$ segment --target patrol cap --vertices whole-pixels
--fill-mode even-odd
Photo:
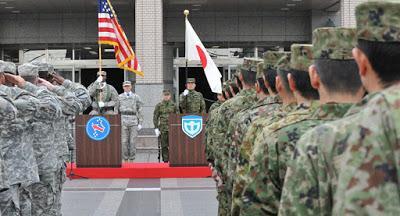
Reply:
[[[186,83],[196,83],[196,82],[195,78],[187,78]]]
[[[171,91],[167,89],[163,90],[163,95],[171,95]]]
[[[276,64],[277,71],[290,71],[290,65],[291,59],[291,55],[286,55],[280,58]]]
[[[313,57],[312,52],[313,46],[310,44],[292,44],[291,49],[291,53],[290,68],[294,70],[303,71],[308,72],[308,69],[311,64],[312,66],[313,61]]]
[[[364,3],[356,7],[357,34],[357,38],[359,39],[376,42],[400,42],[400,2],[392,0],[382,1],[376,1],[378,0]]]
[[[15,75],[16,73],[16,66],[15,64],[11,62],[7,62],[3,61],[0,60],[0,72],[3,73],[10,73]]]
[[[18,69],[19,75],[24,77],[25,76],[30,76],[37,77],[39,74],[39,67],[34,65],[30,63],[26,63],[24,64],[19,66]]]
[[[263,78],[264,70],[264,62],[261,62],[257,64],[257,73],[256,77],[257,79],[259,78]]]
[[[258,58],[244,58],[243,63],[241,67],[242,69],[247,70],[251,70],[252,68],[256,68],[258,63],[263,62],[263,60]]]
[[[356,30],[352,28],[333,28],[330,27],[326,28],[319,28],[313,31],[313,53],[314,59],[323,59],[342,60],[346,60],[353,59],[352,50],[356,45],[357,41],[356,40]]]
[[[40,71],[53,72],[54,72],[54,67],[50,64],[43,62],[42,62],[35,61],[31,63],[39,68],[38,70]]]
[[[276,69],[276,64],[283,56],[288,54],[288,52],[274,51],[268,51],[263,54],[264,64],[265,69]]]
[[[131,81],[124,81],[123,84],[123,86],[131,86],[132,85]]]
[[[107,76],[107,73],[104,71],[98,71],[97,74],[98,76],[102,75],[103,76]]]

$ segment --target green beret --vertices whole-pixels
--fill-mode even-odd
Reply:
[[[313,53],[314,59],[325,59],[342,60],[346,60],[353,59],[352,50],[356,45],[356,30],[351,28],[317,28],[313,33]]]
[[[356,7],[357,34],[357,38],[363,40],[381,42],[400,42],[400,2],[392,0],[393,1],[374,1],[363,3]]]
[[[313,46],[310,44],[292,44],[291,49],[291,56],[290,65],[291,69],[308,72],[308,69],[311,64],[312,66],[313,60],[313,56],[312,52]]]

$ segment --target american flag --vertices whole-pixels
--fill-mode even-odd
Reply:
[[[137,75],[144,76],[135,54],[122,28],[119,23],[115,13],[109,0],[99,0],[98,21],[98,26],[99,34],[98,43],[111,45],[114,47],[115,55],[117,62],[119,68],[128,70],[137,74]]]

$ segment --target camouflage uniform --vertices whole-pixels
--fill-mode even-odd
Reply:
[[[400,215],[399,164],[400,157],[399,148],[399,116],[400,86],[397,80],[396,84],[390,85],[370,99],[364,110],[359,113],[359,122],[353,122],[352,130],[344,134],[338,133],[335,137],[342,138],[345,149],[343,153],[334,158],[341,158],[341,163],[337,172],[338,176],[337,191],[333,198],[334,205],[332,214],[343,214]],[[358,39],[387,44],[400,44],[400,1],[377,1],[362,4],[356,8],[357,29]],[[386,59],[379,59],[384,65]],[[391,73],[398,73],[397,70]]]
[[[90,94],[90,95],[93,99],[92,106],[93,110],[90,113],[90,115],[96,115],[103,114],[110,115],[117,114],[118,112],[118,93],[114,87],[110,85],[105,82],[101,82],[101,83],[96,80],[96,81],[89,85],[88,90]],[[102,108],[99,107],[99,102],[104,102],[104,107]],[[106,74],[107,73],[103,71],[98,73],[98,75],[102,74]]]
[[[143,107],[143,103],[140,97],[136,94],[132,92],[125,92],[120,94],[118,98],[118,109],[121,115],[121,121],[122,129],[121,127],[122,152],[124,160],[129,160],[133,161],[135,159],[136,151],[136,138],[138,134],[139,126],[141,127],[143,120],[143,116],[142,111]],[[130,81],[126,81],[123,85],[131,85]]]
[[[293,112],[289,114],[284,118],[276,122],[271,124],[260,133],[255,141],[253,152],[251,156],[249,169],[247,175],[245,187],[243,191],[242,204],[240,215],[258,215],[271,214],[276,215],[279,207],[279,199],[275,197],[281,193],[273,188],[269,188],[270,186],[269,182],[271,181],[269,173],[264,171],[269,169],[269,161],[270,163],[269,153],[271,145],[275,145],[274,141],[278,139],[278,134],[282,129],[306,119],[316,108],[315,103],[310,107],[301,105]],[[293,69],[306,72],[308,68],[312,63],[312,45],[293,44],[291,48],[291,55],[290,68]]]
[[[223,164],[225,155],[223,155],[224,141],[226,137],[226,133],[231,120],[232,120],[237,113],[252,106],[256,101],[256,94],[254,89],[244,89],[234,97],[222,104],[218,111],[215,121],[215,127],[213,131],[213,143],[215,143],[215,147],[214,154],[215,160],[214,162],[216,171],[224,178],[226,179],[226,164]],[[221,197],[219,210],[220,209],[219,215],[221,215],[225,212],[225,214],[229,214],[230,210],[230,196],[224,185],[220,190],[219,196]]]
[[[59,168],[59,161],[55,149],[54,143],[55,135],[54,122],[60,119],[62,109],[59,98],[49,91],[44,87],[39,87],[27,82],[24,87],[24,89],[32,93],[35,97],[39,99],[41,108],[44,112],[39,115],[35,116],[36,118],[34,122],[32,122],[33,145],[36,161],[38,166],[40,182],[36,183],[32,185],[32,215],[52,214],[51,211],[53,207],[55,199],[56,185],[56,174]],[[38,76],[38,67],[31,64],[26,64],[19,66],[18,71],[21,76]]]
[[[168,162],[169,160],[169,144],[168,140],[169,136],[169,125],[168,123],[169,115],[178,113],[178,111],[177,107],[173,101],[172,100],[164,101],[163,99],[163,101],[157,104],[154,111],[153,116],[153,122],[154,126],[160,130],[160,134],[159,141],[161,146],[162,158],[164,162]],[[165,91],[162,93],[167,94],[171,95],[169,91]]]
[[[313,215],[317,214],[324,215],[330,215],[332,205],[331,200],[332,182],[328,176],[335,172],[326,172],[323,167],[331,167],[332,164],[327,159],[331,158],[331,148],[335,148],[331,141],[332,134],[339,128],[334,129],[335,122],[324,124],[310,130],[302,136],[298,143],[292,160],[287,159],[287,172],[284,180],[285,182],[282,192],[279,214],[286,215],[298,214]],[[315,58],[320,59],[329,59],[339,61],[353,59],[351,52],[356,43],[355,30],[346,28],[320,28],[315,30],[313,34],[314,54]],[[340,124],[340,128],[349,129],[345,126],[349,124],[344,121],[353,122],[354,119],[347,118],[345,121],[339,120]],[[356,113],[360,106],[356,106],[350,110],[351,114]],[[334,104],[324,104],[321,108],[328,108]],[[341,104],[344,112],[348,104]],[[338,73],[338,77],[346,75]],[[332,117],[342,117],[340,114]],[[331,110],[331,115],[336,113]],[[319,71],[319,73],[324,73],[324,71]],[[320,153],[323,157],[319,158]],[[334,121],[334,118],[329,119]]]
[[[221,104],[224,102],[218,101],[215,102],[211,105],[209,109],[209,113],[221,106]]]
[[[179,98],[179,105],[183,114],[197,114],[206,113],[206,107],[203,95],[195,90],[188,90],[188,94],[186,96],[182,93]],[[192,78],[188,78],[186,83],[194,83],[196,79]]]

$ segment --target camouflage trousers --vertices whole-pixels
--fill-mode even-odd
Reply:
[[[32,215],[32,199],[31,186],[21,186],[19,189],[19,193],[20,211],[22,216],[29,215],[29,216]]]
[[[128,126],[122,125],[121,134],[122,149],[123,159],[126,160],[132,160],[132,162],[135,158],[136,152],[136,138],[138,134],[138,129],[136,125]]]
[[[56,184],[57,172],[44,172],[39,174],[40,182],[35,183],[31,186],[32,190],[31,189],[32,195],[32,215],[39,216],[45,216],[49,215],[54,216],[58,214],[55,210],[56,208],[54,207],[56,198]]]
[[[230,209],[228,203],[228,197],[226,191],[224,189],[218,188],[218,193],[217,197],[218,203],[218,216],[225,216],[230,215]]]
[[[19,184],[15,184],[10,186],[11,187],[1,192],[0,193],[0,215],[5,216],[19,216],[20,214],[19,192],[20,185]]]
[[[55,199],[52,211],[56,213],[56,215],[61,215],[61,211],[62,203],[61,204],[62,192],[63,186],[66,180],[66,165],[63,161],[61,166],[60,169],[56,175],[55,182]]]
[[[168,135],[169,137],[168,131],[161,131],[160,139],[161,145],[162,158],[164,162],[168,162],[169,160],[169,150]]]

